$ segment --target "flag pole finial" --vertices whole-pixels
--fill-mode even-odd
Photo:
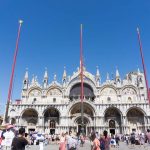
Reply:
[[[139,34],[140,30],[139,32],[139,27],[137,27],[137,31]]]
[[[20,19],[19,22],[20,26],[23,22],[23,20]]]

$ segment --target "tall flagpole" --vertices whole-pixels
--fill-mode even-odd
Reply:
[[[18,52],[18,48],[20,36],[21,26],[23,22],[22,20],[19,20],[19,25],[17,37],[15,50],[14,55],[12,67],[12,71],[11,74],[9,88],[8,95],[6,107],[5,118],[4,119],[5,123],[8,123],[8,114],[9,106],[11,97],[13,82],[14,74],[16,62]]]
[[[142,49],[142,42],[141,41],[139,28],[137,28],[138,40],[139,41],[140,53],[142,61],[142,63],[144,74],[146,84],[147,92],[147,97],[150,105],[150,93],[149,89],[148,82],[146,74],[146,69],[144,61],[144,57]]]
[[[82,25],[81,23],[80,32],[80,70],[81,84],[81,131],[83,135],[84,133],[84,122],[83,109],[84,109],[83,106],[83,97],[84,93],[83,84],[83,54],[82,39]]]

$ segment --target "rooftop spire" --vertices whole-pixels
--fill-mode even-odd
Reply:
[[[96,72],[96,76],[99,77],[100,75],[99,71],[99,67],[97,65],[96,69],[97,68]]]
[[[28,68],[26,68],[25,77],[23,78],[28,79]]]
[[[100,80],[100,74],[98,66],[95,68],[97,68],[96,73],[96,82],[97,86],[99,86],[101,81]]]
[[[116,78],[119,78],[120,76],[117,66],[116,68]]]
[[[63,79],[63,80],[66,79],[67,75],[66,71],[66,67],[64,66]]]
[[[48,72],[46,66],[45,69],[43,84],[44,88],[47,88],[48,84]]]
[[[137,71],[138,75],[140,74],[140,70],[139,67]]]
[[[109,75],[109,73],[107,73],[106,78],[107,82],[108,81],[110,80]]]
[[[54,81],[58,80],[55,78],[57,77],[55,72],[54,77]]]
[[[48,78],[48,75],[47,68],[45,68],[44,78]]]

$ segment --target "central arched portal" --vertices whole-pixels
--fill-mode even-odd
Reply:
[[[90,133],[94,130],[94,111],[93,107],[89,104],[85,102],[83,102],[83,120],[84,128],[84,132],[86,135]],[[71,107],[70,112],[70,120],[71,118],[70,130],[73,130],[75,132],[79,132],[80,134],[81,130],[82,121],[81,114],[81,104],[80,102],[75,104]]]
[[[55,134],[56,132],[56,128],[59,123],[59,116],[60,118],[59,112],[56,108],[52,107],[48,108],[47,108],[44,114],[44,127],[45,133],[51,134]]]

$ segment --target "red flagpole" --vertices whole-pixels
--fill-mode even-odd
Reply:
[[[82,39],[82,25],[81,23],[80,34],[80,70],[81,84],[81,133],[84,134],[84,118],[83,114],[84,116],[83,111],[84,113],[83,108],[84,110],[83,105],[83,98],[84,94],[83,79],[83,54]]]
[[[83,97],[84,93],[83,86],[83,53],[82,40],[82,25],[81,23],[81,27],[80,31],[81,29],[80,34],[80,69],[81,83],[81,101],[83,104]]]
[[[141,60],[142,58],[142,63],[144,74],[146,84],[147,92],[147,97],[150,105],[150,93],[149,89],[148,82],[146,74],[146,69],[144,61],[144,57],[142,49],[142,42],[141,41],[139,28],[137,28],[138,38],[140,50]]]
[[[17,35],[16,46],[14,54],[13,62],[12,66],[12,70],[10,80],[9,88],[7,102],[6,108],[5,119],[5,123],[8,123],[8,112],[10,100],[11,99],[12,87],[14,75],[15,68],[18,51],[18,48],[20,36],[21,26],[23,22],[22,20],[19,20],[19,24],[18,33]]]

